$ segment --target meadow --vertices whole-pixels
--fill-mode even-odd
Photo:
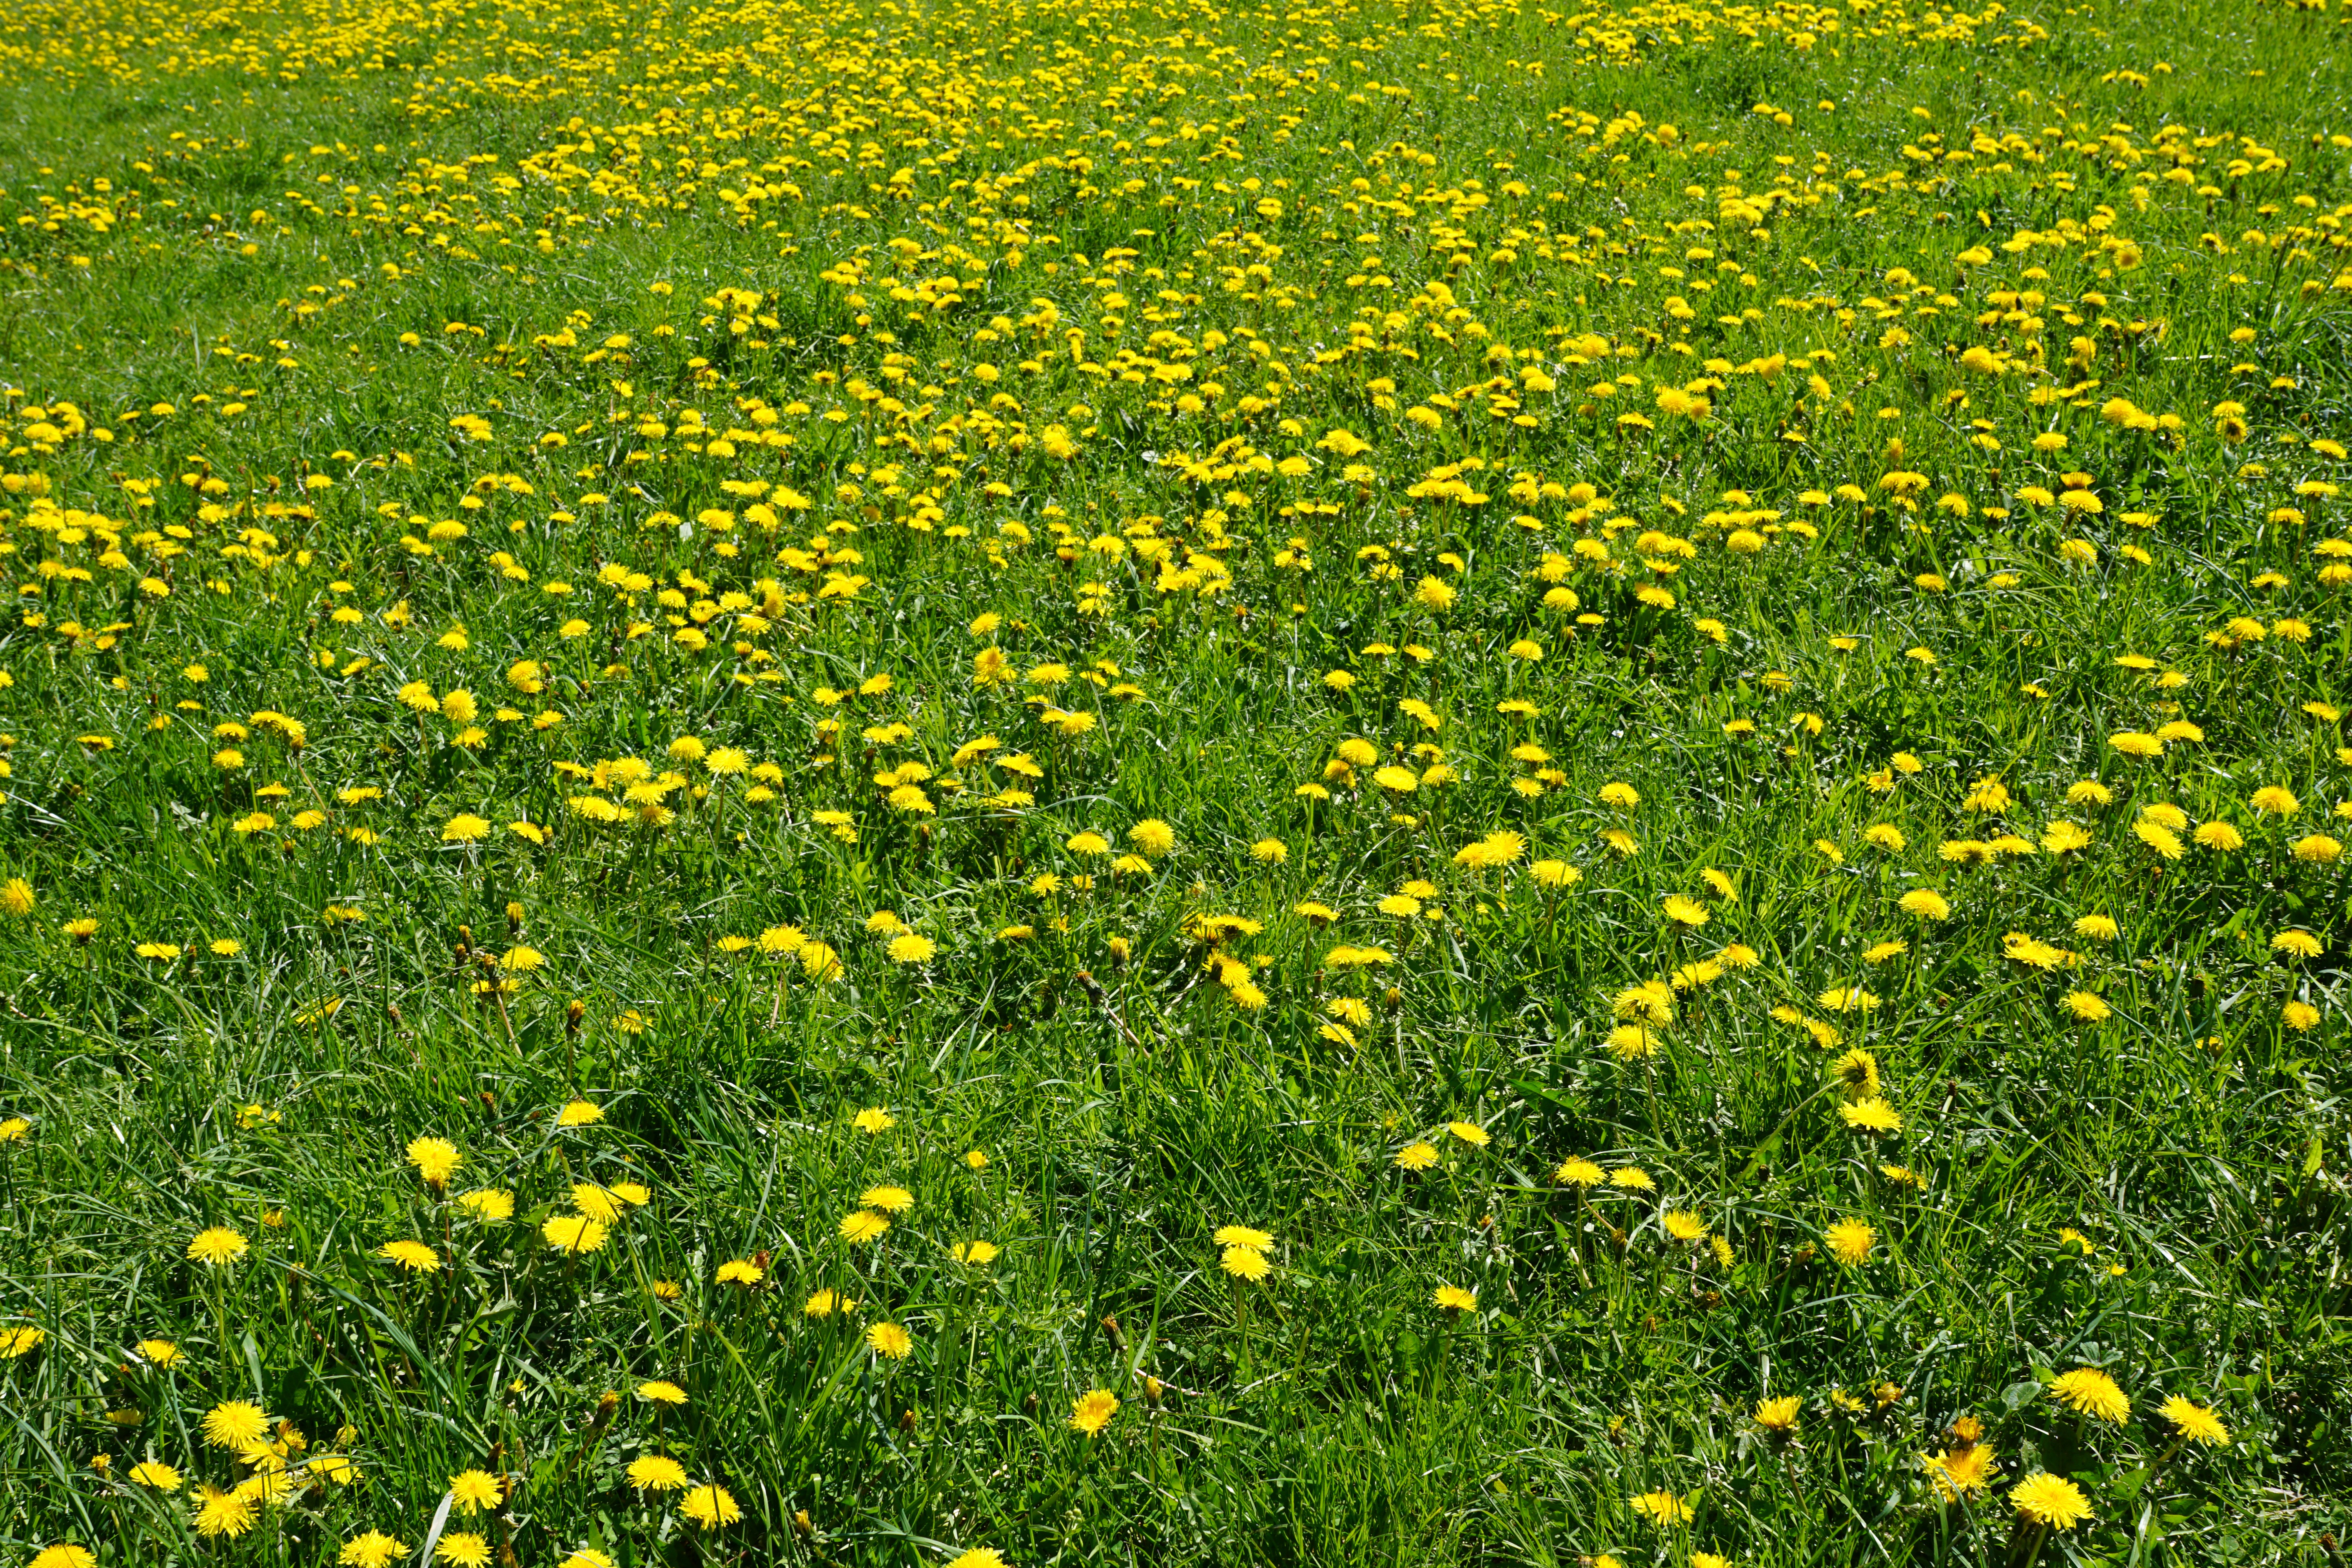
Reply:
[[[0,1568],[180,1564],[1413,1565],[1712,1568],[1845,1563],[2343,1565],[2352,1519],[2352,1079],[2345,1005],[2352,642],[2352,0],[2042,3],[1252,0],[19,0],[0,21]]]

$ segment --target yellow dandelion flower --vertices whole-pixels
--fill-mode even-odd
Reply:
[[[1071,1428],[1091,1437],[1097,1436],[1105,1429],[1119,1407],[1119,1401],[1108,1391],[1097,1389],[1083,1395],[1075,1402],[1068,1424]]]
[[[2106,1372],[2093,1368],[2079,1368],[2054,1377],[2050,1385],[2051,1394],[2072,1410],[2114,1423],[2121,1423],[2129,1416],[2129,1399]]]
[[[2095,1516],[2086,1498],[2074,1481],[2044,1472],[2036,1472],[2011,1491],[2011,1505],[2032,1523],[2068,1531]]]
[[[741,1517],[740,1507],[726,1489],[714,1483],[691,1488],[680,1500],[680,1510],[701,1530],[710,1530],[737,1522]]]
[[[215,1268],[230,1264],[244,1257],[249,1247],[247,1237],[237,1232],[226,1226],[212,1226],[200,1232],[187,1244],[186,1258]]]
[[[1868,1260],[1877,1237],[1874,1227],[1861,1220],[1849,1218],[1837,1222],[1827,1228],[1823,1236],[1839,1263],[1851,1267],[1859,1265]]]
[[[2211,1409],[2199,1405],[2182,1395],[2168,1396],[2160,1408],[2160,1413],[2184,1439],[2206,1446],[2228,1447],[2231,1439],[2227,1426]]]
[[[376,1250],[376,1256],[397,1265],[409,1271],[421,1274],[434,1272],[441,1267],[441,1257],[431,1246],[414,1240],[396,1240],[384,1244]]]
[[[1234,1244],[1224,1247],[1220,1257],[1220,1267],[1226,1273],[1239,1279],[1253,1283],[1265,1279],[1271,1273],[1271,1265],[1263,1252],[1252,1247]]]

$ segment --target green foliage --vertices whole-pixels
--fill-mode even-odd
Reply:
[[[1535,1564],[2339,1563],[2352,1450],[2343,1005],[2347,623],[2352,84],[2343,5],[1941,11],[1896,5],[1358,5],[1203,11],[1154,5],[146,7],[44,0],[0,19],[0,568],[18,585],[0,651],[0,1566],[259,1561],[597,1563]],[[216,1441],[231,1402],[269,1417],[258,1440]]]

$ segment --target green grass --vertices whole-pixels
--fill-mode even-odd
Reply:
[[[0,1564],[370,1562],[362,1531],[498,1563],[1223,1564],[2340,1563],[2352,1517],[2344,870],[2352,548],[2338,540],[2352,420],[2352,10],[2315,8],[1358,5],[1197,12],[1169,5],[145,8],[104,1],[0,16],[0,563],[19,588],[0,658]],[[629,1468],[666,1455],[741,1515],[709,1528]],[[1976,1422],[1993,1483],[1948,1501],[1924,1464]],[[284,1419],[277,1452],[208,1443],[205,1415],[236,1400]],[[2093,1517],[2043,1531],[2011,1495],[2039,1471],[2072,1479]],[[2067,1412],[2048,1385],[2090,1366],[2130,1397],[2121,1423]],[[1853,1050],[1870,1053],[1893,1128],[1852,1126]],[[503,1506],[434,1521],[467,1470],[501,1478]],[[2212,1409],[2231,1444],[2182,1445],[2170,1396]],[[543,1227],[609,1206],[600,1246],[567,1256]],[[877,1241],[842,1232],[888,1185],[912,1197]],[[446,1191],[411,1163],[425,1137],[461,1152]],[[1121,1402],[1098,1436],[1071,1426],[1090,1390]],[[216,1267],[189,1250],[213,1226],[248,1248]],[[1866,1261],[1832,1256],[1842,1221],[1872,1227]],[[1573,1160],[1651,1184],[1577,1185]]]

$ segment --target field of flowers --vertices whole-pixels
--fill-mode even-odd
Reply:
[[[2352,1519],[2352,1079],[2344,993],[2352,803],[2352,0],[2024,3],[1391,0],[1221,8],[1161,0],[19,1],[0,20],[0,1568],[152,1564],[1449,1564],[1675,1568],[1878,1563],[2343,1565]]]

